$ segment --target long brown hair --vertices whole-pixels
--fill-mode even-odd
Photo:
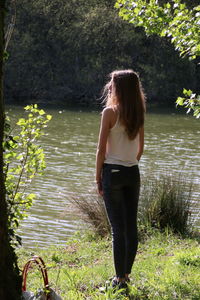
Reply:
[[[135,138],[139,130],[144,124],[145,102],[145,98],[142,87],[139,77],[135,71],[131,70],[121,70],[119,71],[113,71],[110,75],[111,78],[104,88],[104,95],[106,95],[104,102],[106,103],[106,107],[110,106],[118,110],[119,114],[119,119],[122,125],[124,125],[129,138],[131,140]]]

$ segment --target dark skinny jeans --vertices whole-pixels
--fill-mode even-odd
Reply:
[[[140,185],[140,175],[138,166],[127,167],[120,165],[108,164],[104,164],[103,169],[102,178],[103,196],[107,212],[111,227],[112,234],[114,262],[116,274],[117,277],[124,278],[126,274],[130,274],[137,250],[138,245],[137,222],[137,214]]]

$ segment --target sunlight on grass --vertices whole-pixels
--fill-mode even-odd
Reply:
[[[42,256],[47,265],[50,283],[53,288],[62,296],[64,300],[79,300],[89,299],[94,300],[149,299],[153,300],[162,299],[169,299],[167,300],[180,299],[195,300],[199,299],[200,281],[200,250],[198,238],[182,238],[167,230],[163,234],[156,230],[151,230],[146,237],[145,241],[140,241],[138,251],[132,272],[132,279],[129,285],[129,298],[120,292],[114,293],[112,288],[107,282],[114,274],[112,258],[111,240],[107,238],[102,238],[92,233],[86,234],[78,233],[67,242],[66,247],[54,247],[44,250],[38,249],[35,254]],[[28,277],[28,289],[35,291],[43,285],[38,270],[33,269]],[[28,259],[31,254],[22,249],[18,252],[21,267]]]

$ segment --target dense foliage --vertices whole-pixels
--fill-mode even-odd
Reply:
[[[16,103],[37,101],[55,104],[88,104],[95,103],[101,92],[102,87],[106,79],[106,75],[114,69],[127,68],[132,68],[139,72],[149,101],[154,102],[162,102],[166,104],[174,104],[175,99],[182,92],[183,88],[196,90],[198,85],[199,71],[194,62],[190,62],[186,59],[180,59],[167,37],[163,39],[155,35],[147,38],[143,29],[135,27],[120,18],[117,11],[114,7],[115,1],[111,0],[70,0],[66,1],[62,0],[35,1],[21,0],[16,2],[17,8],[17,15],[14,33],[8,48],[9,56],[6,67],[6,84],[5,88],[7,99]],[[7,18],[8,24],[12,13],[11,8]]]
[[[151,1],[143,0],[134,1],[132,0],[118,0],[115,6],[119,9],[119,14],[123,19],[127,20],[135,26],[143,27],[147,35],[157,34],[162,37],[168,37],[175,48],[179,52],[181,57],[187,57],[191,60],[195,60],[196,66],[199,66],[200,48],[200,5],[196,0],[191,2],[187,0],[177,0],[165,1],[149,0]],[[190,90],[184,89],[183,93],[185,97],[180,97],[176,100],[178,105],[182,105],[188,108],[189,113],[191,109],[195,117],[200,118],[200,96]]]
[[[157,34],[164,37],[165,36],[170,37],[172,42],[177,50],[180,52],[181,56],[188,56],[193,59],[200,55],[200,37],[199,33],[200,17],[200,5],[195,6],[192,8],[186,5],[187,1],[177,0],[165,1],[149,0],[151,1],[143,0],[136,1],[130,0],[118,0],[115,6],[120,9],[120,16],[127,20],[136,26],[142,26],[145,30],[148,35],[153,34]],[[192,1],[194,5],[195,1]]]

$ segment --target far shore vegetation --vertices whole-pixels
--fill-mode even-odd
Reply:
[[[169,106],[174,104],[177,97],[182,95],[183,88],[199,92],[200,69],[198,65],[199,59],[190,61],[186,58],[180,58],[178,53],[167,37],[160,37],[155,34],[147,37],[143,28],[136,27],[120,17],[118,10],[114,7],[116,0],[67,0],[32,1],[26,0],[7,2],[6,31],[13,26],[13,19],[16,12],[14,30],[7,49],[7,60],[5,66],[5,93],[6,103],[20,104],[35,103],[45,103],[49,105],[82,105],[87,106],[96,105],[101,94],[102,87],[107,80],[106,76],[115,69],[132,68],[139,73],[149,102]],[[186,1],[190,11],[199,2],[198,0]],[[192,38],[193,34],[186,36]]]

